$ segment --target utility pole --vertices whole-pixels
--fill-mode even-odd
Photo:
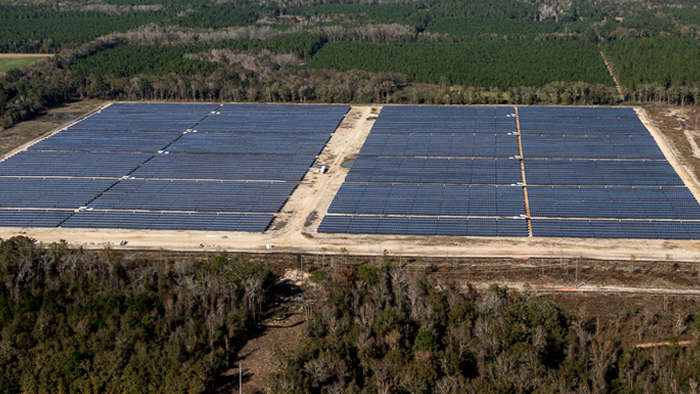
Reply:
[[[575,279],[575,287],[578,288],[578,272],[579,262],[580,258],[577,258],[576,264]]]
[[[239,361],[239,394],[242,394],[242,365]]]

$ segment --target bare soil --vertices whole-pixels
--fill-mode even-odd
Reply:
[[[0,59],[5,58],[37,58],[52,57],[56,55],[52,54],[37,54],[17,53],[0,53]]]
[[[262,393],[263,382],[266,376],[274,371],[271,360],[271,354],[274,350],[289,347],[293,347],[298,340],[305,336],[305,317],[297,313],[281,321],[267,320],[263,323],[263,332],[258,336],[249,340],[239,353],[238,363],[240,363],[242,369],[243,393],[248,394]],[[216,392],[221,393],[239,393],[239,368],[235,367],[227,371],[219,377]]]

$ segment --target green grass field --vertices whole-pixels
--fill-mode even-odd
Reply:
[[[12,69],[24,66],[32,63],[43,58],[41,57],[16,57],[18,58],[10,57],[0,57],[0,73],[6,72]]]

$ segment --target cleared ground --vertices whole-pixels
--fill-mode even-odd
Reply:
[[[550,238],[493,238],[471,237],[324,234],[316,233],[317,227],[349,170],[341,164],[354,161],[382,106],[353,106],[319,157],[319,162],[328,166],[328,173],[320,174],[311,169],[266,233],[181,231],[127,230],[38,229],[0,228],[0,237],[5,238],[24,233],[43,242],[53,242],[63,239],[72,244],[92,248],[112,247],[131,249],[208,250],[222,250],[261,253],[285,252],[298,253],[377,255],[385,250],[394,255],[463,257],[469,256],[556,257],[584,257],[628,260],[633,254],[637,260],[662,260],[670,257],[676,260],[693,261],[700,258],[700,241],[633,240]],[[700,196],[700,190],[690,174],[685,171],[672,151],[654,128],[649,120],[642,116],[644,122],[661,147],[664,154],[696,197]]]

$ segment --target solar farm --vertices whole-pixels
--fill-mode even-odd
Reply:
[[[6,225],[36,227],[228,231],[264,232],[315,160],[347,111],[348,106],[298,106],[179,104],[113,104],[86,119],[55,134],[4,160],[0,165],[0,219]]]
[[[413,106],[353,107],[345,105],[205,104],[111,103],[83,119],[0,160],[0,226],[15,232],[19,227],[57,236],[119,233],[121,237],[172,234],[178,238],[218,236],[217,244],[254,249],[271,244],[313,249],[375,242],[427,247],[474,237],[517,242],[564,239],[657,240],[700,240],[700,207],[697,187],[665,148],[661,140],[633,108],[469,106]],[[319,170],[323,164],[329,171],[325,174]]]

